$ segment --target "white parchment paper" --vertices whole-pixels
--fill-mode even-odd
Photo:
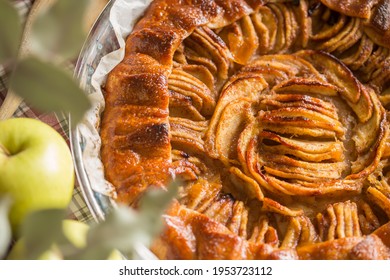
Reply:
[[[100,116],[104,109],[104,99],[101,87],[105,82],[107,75],[116,65],[120,63],[124,56],[125,46],[125,40],[132,30],[136,22],[153,0],[116,0],[111,9],[109,20],[113,28],[120,46],[119,49],[103,57],[95,70],[90,82],[93,88],[92,92],[89,96],[93,104],[92,108],[86,115],[84,120],[78,127],[80,134],[84,140],[84,146],[83,157],[84,167],[93,190],[99,193],[115,198],[115,194],[113,186],[104,178],[104,174],[103,165],[100,159],[100,153],[101,141],[99,133]]]

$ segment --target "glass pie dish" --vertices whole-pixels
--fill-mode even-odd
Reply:
[[[114,32],[109,20],[110,9],[115,1],[110,1],[99,16],[92,28],[88,36],[80,53],[74,72],[74,76],[80,83],[81,88],[83,88],[88,95],[94,90],[91,84],[92,77],[102,57],[111,52],[119,48]],[[84,166],[83,153],[87,141],[80,133],[78,127],[70,129],[70,135],[71,147],[74,159],[77,178],[83,195],[87,205],[92,215],[97,222],[103,221],[106,215],[113,206],[112,202],[109,197],[93,190],[89,179],[89,175]]]

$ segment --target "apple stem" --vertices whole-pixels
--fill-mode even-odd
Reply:
[[[11,156],[11,154],[0,142],[0,153],[3,153],[7,156]]]

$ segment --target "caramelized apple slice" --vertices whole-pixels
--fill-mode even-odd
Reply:
[[[263,203],[262,210],[268,212],[272,212],[280,214],[284,216],[289,216],[294,217],[303,215],[304,213],[302,209],[296,210],[290,209],[287,207],[280,204],[276,201],[272,199],[268,198],[264,198]]]
[[[384,213],[390,218],[390,194],[389,175],[388,170],[389,166],[389,160],[382,160],[381,164],[382,170],[376,173],[378,174],[373,174],[369,180],[370,181],[370,185],[367,190],[367,195],[371,202],[380,208],[381,208]]]
[[[233,160],[237,159],[237,152],[236,148],[237,146],[238,136],[244,128],[246,121],[250,118],[251,112],[251,104],[250,100],[246,99],[240,99],[232,102],[228,105],[226,107],[223,111],[217,127],[215,138],[215,147],[219,157],[223,162],[228,163],[229,159]]]
[[[383,122],[385,118],[383,109],[381,106],[379,101],[376,97],[372,90],[368,89],[363,91],[362,97],[369,101],[370,103],[362,108],[358,108],[359,110],[355,113],[365,116],[367,112],[372,112],[369,119],[361,119],[362,122],[357,125],[356,131],[353,137],[358,153],[363,153],[367,151],[368,147],[372,147],[374,142],[380,140],[381,136],[378,137],[379,132],[381,129],[381,122]],[[371,104],[371,97],[373,97],[373,101]],[[372,137],[372,135],[376,135],[376,137]],[[367,104],[369,102],[363,102]]]
[[[226,27],[218,34],[226,43],[233,56],[235,62],[242,65],[245,65],[253,55],[257,49],[259,45],[258,38],[253,24],[249,16],[244,16],[242,19]]]
[[[248,241],[255,244],[269,244],[274,247],[280,246],[279,245],[279,241],[278,234],[275,228],[271,225],[270,224],[268,217],[267,218],[264,214],[259,220],[254,227],[251,236]]]
[[[174,117],[178,117],[185,118],[196,121],[203,121],[206,119],[205,118],[194,105],[192,99],[189,97],[174,91],[169,91],[169,97],[170,95],[169,104],[169,112],[170,116]]]
[[[310,39],[314,41],[316,41],[327,40],[336,36],[345,25],[348,20],[348,17],[344,15],[340,14],[336,23],[330,26],[327,25],[323,28],[317,33],[312,35]]]
[[[286,233],[280,248],[295,248],[299,246],[303,246],[308,244],[312,244],[317,242],[319,238],[313,225],[309,218],[305,216],[300,216],[296,217],[289,217],[289,222],[287,228]]]
[[[338,93],[338,88],[335,86],[327,82],[323,82],[317,79],[303,78],[294,78],[281,83],[273,88],[276,93],[297,93],[318,95],[331,96],[336,96]]]
[[[212,92],[214,97],[216,97],[215,88],[215,81],[214,77],[207,67],[200,65],[182,65],[181,67],[183,71],[198,79],[200,81],[204,83],[210,90]]]
[[[261,76],[257,75],[257,76],[246,79],[242,78],[238,79],[231,83],[228,83],[223,90],[211,120],[209,128],[206,134],[206,148],[209,154],[214,157],[218,156],[216,149],[215,140],[216,134],[221,117],[223,112],[227,105],[240,98],[241,99],[254,100],[258,99],[262,90],[266,87],[266,83]]]
[[[305,153],[314,154],[320,154],[329,152],[334,151],[339,151],[339,152],[344,150],[343,143],[338,141],[316,141],[300,139],[295,139],[284,137],[268,131],[262,131],[259,135],[264,139],[268,139],[279,143],[293,150],[297,150]]]
[[[210,29],[206,27],[200,27],[195,29],[191,36],[186,39],[184,43],[187,47],[195,51],[199,55],[203,57],[211,59],[214,62],[218,69],[217,74],[219,78],[223,79],[227,79],[232,60],[232,56],[228,48],[222,39],[218,36]]]
[[[320,213],[317,216],[317,222],[319,227],[320,237],[322,241],[331,240],[347,237],[357,237],[362,236],[362,233],[360,227],[358,210],[357,205],[353,202],[348,201],[344,202],[341,202],[330,205],[327,207],[324,214]]]
[[[298,23],[296,17],[295,19],[295,14],[292,8],[292,5],[289,3],[282,5],[280,2],[279,7],[280,7],[285,20],[285,34],[286,44],[284,48],[287,51],[291,49],[297,38],[297,33],[302,31],[298,31]]]
[[[171,141],[173,146],[182,150],[191,151],[198,153],[204,153],[204,142],[202,138],[205,130],[207,126],[204,126],[203,129],[199,129],[199,125],[204,125],[206,122],[193,122],[188,120],[186,121],[180,118],[170,118],[171,137]]]
[[[327,131],[336,135],[340,138],[343,138],[345,132],[343,126],[339,121],[329,117],[308,109],[300,107],[302,108],[283,108],[267,111],[269,112],[261,112],[259,115],[259,121],[263,124],[265,128],[272,130],[278,126],[285,129],[286,133],[304,135],[306,130],[305,128],[311,129],[311,131],[324,131],[324,135],[329,135]],[[301,132],[297,131],[296,127],[303,128]],[[310,133],[311,135],[315,136],[314,133]],[[287,132],[288,128],[291,132]]]
[[[283,108],[304,108],[313,111],[331,118],[338,121],[338,116],[336,108],[332,103],[324,101],[319,98],[313,97],[304,92],[301,94],[298,92],[296,93],[274,94],[264,95],[260,101],[260,108],[263,110],[271,109],[271,110]],[[279,90],[274,89],[277,93]]]
[[[266,6],[263,6],[259,8],[258,12],[252,15],[251,18],[259,40],[259,53],[264,54],[274,52],[274,46],[276,41],[276,37],[278,25],[278,20],[277,18],[270,8]]]
[[[246,198],[249,199],[256,199],[260,201],[262,201],[264,197],[260,187],[256,181],[250,177],[244,174],[239,168],[235,167],[231,167],[229,170],[230,175],[230,179],[235,187],[239,193],[243,193]]]
[[[221,190],[221,184],[209,182],[206,180],[201,178],[194,182],[188,184],[181,194],[180,197],[180,202],[185,206],[190,209],[196,210],[202,212],[209,207],[212,202],[216,198],[218,194]]]
[[[377,92],[381,92],[384,88],[390,84],[390,54],[389,52],[389,56],[385,58],[377,69],[373,72],[369,82],[370,86],[374,88]]]
[[[338,59],[324,52],[319,52],[307,50],[305,51],[301,51],[296,54],[299,57],[303,58],[309,62],[325,76],[329,82],[338,87],[342,96],[348,101],[352,103],[356,103],[359,101],[361,93],[359,83],[351,71],[345,66],[338,61]]]
[[[244,203],[241,201],[235,201],[233,207],[232,212],[232,216],[231,216],[229,221],[227,224],[227,228],[234,233],[240,237],[244,239],[247,239],[247,233],[248,215],[248,211],[245,207]]]
[[[371,54],[373,50],[374,46],[374,43],[366,36],[368,35],[363,34],[360,40],[359,46],[356,49],[356,51],[351,53],[346,56],[344,55],[341,59],[343,63],[347,65],[350,69],[354,71],[359,70],[367,60]]]
[[[390,5],[389,1],[385,0],[380,0],[378,4],[376,5],[372,14],[365,28],[366,34],[377,44],[386,48],[390,48],[390,22],[389,17],[390,9]]]
[[[367,60],[365,64],[359,69],[359,75],[363,80],[365,82],[369,82],[374,72],[381,68],[383,63],[384,63],[389,56],[390,55],[390,51],[388,48],[382,47],[377,47],[375,51],[372,52],[370,56]]]
[[[360,19],[352,18],[339,30],[337,30],[337,33],[330,36],[328,40],[320,43],[316,46],[316,49],[325,51],[331,53],[335,51],[343,52],[352,46],[360,39],[363,34],[361,30],[361,23]]]
[[[240,135],[237,144],[237,153],[239,162],[240,162],[243,169],[246,174],[249,174],[249,170],[247,167],[247,162],[248,150],[251,145],[252,147],[251,141],[256,141],[257,135],[259,133],[260,127],[256,120],[255,121],[248,123],[245,128]],[[254,153],[252,156],[254,157]]]
[[[189,74],[181,69],[174,69],[169,77],[168,84],[168,88],[173,91],[177,92],[185,96],[190,97],[194,105],[203,115],[207,116],[211,115],[214,110],[216,102],[213,95],[210,90],[205,84],[195,77]]]
[[[371,233],[380,227],[380,223],[377,217],[372,208],[367,202],[363,201],[360,201],[358,207],[359,205],[359,222],[361,230],[363,234],[367,235]]]
[[[205,215],[215,221],[221,224],[226,225],[229,220],[231,219],[233,212],[234,199],[229,195],[228,195],[221,193],[209,206],[209,207],[202,212]]]
[[[292,5],[292,9],[295,15],[298,24],[297,29],[298,31],[299,29],[296,46],[304,48],[307,48],[309,40],[311,36],[312,32],[312,21],[311,17],[307,15],[309,9],[307,1],[299,1],[299,6]]]
[[[297,52],[298,56],[292,55],[285,55],[281,54],[277,55],[267,55],[263,56],[259,59],[254,61],[249,67],[254,67],[263,66],[273,69],[279,70],[285,72],[291,78],[297,77],[310,78],[315,78],[319,80],[323,80],[321,75],[317,69],[316,70],[316,65],[311,64],[311,61],[306,59],[307,57],[303,55],[299,55],[301,52]]]
[[[207,68],[210,73],[215,77],[218,70],[216,64],[210,58],[201,56],[189,47],[187,47],[185,48],[185,52],[186,60],[192,65],[197,65],[202,66]]]
[[[379,98],[382,104],[385,108],[389,108],[390,100],[390,87],[388,88],[381,93],[381,97],[380,95]]]

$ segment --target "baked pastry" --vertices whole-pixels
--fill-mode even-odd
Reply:
[[[106,177],[115,187],[117,201],[135,207],[142,194],[151,186],[165,188],[174,177],[183,181],[178,198],[166,212],[164,231],[150,249],[161,259],[390,259],[390,201],[389,126],[387,115],[390,103],[390,0],[322,1],[194,0],[154,0],[127,40],[125,58],[109,75],[104,89],[106,104],[101,123],[102,157]]]

